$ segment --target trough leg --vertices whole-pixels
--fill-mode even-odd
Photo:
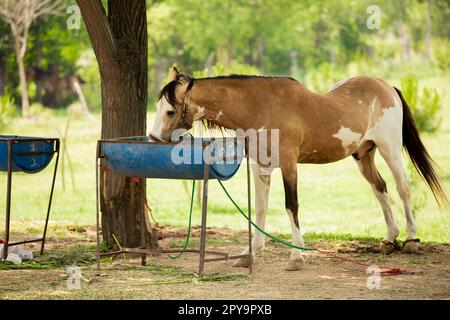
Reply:
[[[96,168],[96,220],[96,248],[97,254],[96,258],[97,262],[97,270],[100,270],[100,217],[100,212],[99,203],[100,199],[99,194],[99,178],[100,164],[101,166],[100,159],[100,144],[101,143],[97,142],[97,147]]]
[[[8,249],[10,233],[10,223],[11,201],[12,178],[12,146],[11,142],[7,142],[8,148],[8,153],[7,176],[7,183],[6,206],[6,210],[5,233],[5,241],[3,251],[3,259],[6,259],[8,254]]]
[[[56,143],[55,150],[57,155],[55,164],[53,178],[51,188],[50,196],[48,205],[46,218],[45,223],[44,230],[41,247],[40,255],[43,255],[44,251],[45,244],[48,225],[49,217],[51,209],[52,200],[53,196],[55,183],[56,179],[59,157],[60,153],[59,152],[60,145],[59,141],[56,141]]]
[[[208,191],[209,166],[209,164],[205,163],[204,170],[203,192],[202,211],[201,233],[200,236],[200,250],[199,273],[199,279],[203,278],[204,270],[205,257],[206,239],[206,231],[207,213]]]
[[[252,274],[253,268],[253,264],[252,243],[252,223],[251,209],[252,211],[251,204],[251,196],[250,175],[250,166],[249,161],[250,161],[248,149],[248,139],[247,137],[245,141],[246,153],[247,177],[247,186],[248,208],[248,235],[249,247],[248,245],[249,250],[248,255],[249,253],[249,261],[250,259],[248,270],[249,274]]]
[[[146,224],[146,212],[145,203],[143,203],[144,209],[142,216],[141,227],[141,243],[143,248],[146,249],[147,249],[146,237],[146,233],[145,235],[147,229]],[[146,266],[147,262],[147,254],[145,253],[144,252],[141,256],[141,266]]]

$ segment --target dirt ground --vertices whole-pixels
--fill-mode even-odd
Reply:
[[[365,268],[343,261],[327,257],[317,252],[306,252],[307,262],[304,270],[287,273],[284,269],[288,261],[290,252],[287,248],[269,241],[264,251],[257,255],[253,273],[249,276],[246,269],[231,267],[232,261],[206,263],[206,281],[199,281],[194,273],[198,267],[198,254],[186,254],[176,260],[168,259],[167,255],[148,257],[147,266],[141,267],[139,259],[119,259],[103,261],[100,273],[92,262],[81,265],[83,275],[88,281],[81,281],[81,289],[68,289],[66,284],[67,274],[63,266],[46,270],[0,270],[0,299],[450,299],[450,244],[423,244],[420,254],[413,255],[397,252],[388,256],[384,256],[377,252],[376,243],[322,240],[308,245],[318,247],[365,263],[399,267],[406,269],[414,274],[381,277],[380,289],[368,289],[367,284],[368,276]],[[245,234],[232,232],[228,230],[209,230],[208,238],[209,242],[208,249],[238,254],[245,243]],[[49,259],[57,252],[61,257],[77,255],[76,251],[83,246],[90,246],[92,255],[92,235],[84,230],[80,230],[88,235],[62,240],[51,240],[46,255],[41,260]],[[174,229],[164,230],[166,236],[161,242],[162,247],[181,245],[184,239],[183,233]],[[192,246],[198,245],[198,232],[195,231]],[[76,245],[75,249],[67,253],[67,247]]]

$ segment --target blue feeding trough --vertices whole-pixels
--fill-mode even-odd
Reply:
[[[249,158],[244,152],[248,147],[248,138],[194,138],[186,135],[178,142],[169,143],[152,141],[146,137],[134,137],[109,140],[99,140],[97,146],[96,181],[96,199],[97,243],[100,243],[100,190],[102,179],[99,179],[100,168],[130,177],[169,179],[202,180],[202,211],[199,249],[187,248],[188,242],[181,249],[156,249],[148,248],[144,236],[141,246],[133,248],[123,248],[119,251],[102,254],[97,250],[97,265],[100,266],[100,257],[127,253],[137,253],[141,255],[141,264],[145,265],[147,254],[157,253],[177,253],[181,254],[185,252],[200,254],[199,269],[198,273],[199,278],[203,278],[205,262],[214,261],[226,261],[246,257],[251,260],[251,251],[246,255],[232,255],[215,251],[206,251],[206,225],[208,209],[208,185],[210,179],[226,180],[231,178],[238,170],[244,156],[246,157],[246,164],[248,208],[247,215],[249,235],[249,248],[252,248],[251,239],[251,203]],[[189,216],[189,226],[191,222],[192,214],[193,193],[191,200],[191,208]],[[207,254],[219,256],[211,259],[206,259]]]
[[[244,155],[244,140],[233,138],[197,138],[185,137],[181,142],[171,143],[156,142],[150,141],[148,137],[133,137],[99,141],[99,155],[106,160],[106,167],[122,175],[133,177],[148,178],[200,180],[204,178],[204,167],[207,162],[209,166],[209,179],[229,180],[237,171]]]
[[[0,135],[0,171],[8,171],[8,145],[11,145],[12,167],[12,172],[23,172],[31,174],[39,172],[46,168],[51,161],[55,152],[55,143],[56,139],[37,138],[31,137],[20,136]]]
[[[60,143],[59,139],[22,136],[4,135],[0,135],[0,171],[7,171],[6,180],[7,180],[6,195],[6,207],[5,241],[3,253],[1,258],[6,259],[8,255],[8,248],[11,246],[28,243],[41,242],[41,255],[43,254],[46,239],[46,235],[51,207],[58,165]],[[12,180],[13,172],[22,172],[30,174],[38,173],[48,166],[56,153],[56,158],[51,186],[49,199],[43,234],[41,238],[14,242],[10,242],[11,207],[12,197]]]

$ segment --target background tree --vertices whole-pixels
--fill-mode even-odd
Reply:
[[[5,90],[7,81],[7,67],[9,51],[9,48],[11,44],[9,33],[5,24],[0,24],[0,96],[3,96],[5,94]]]
[[[107,5],[107,14],[100,0],[77,0],[98,62],[101,76],[102,108],[102,129],[101,138],[106,139],[129,136],[140,136],[146,134],[147,89],[147,43],[148,45],[146,10],[145,0],[130,1],[126,0],[108,0]],[[140,246],[143,240],[150,246],[156,244],[152,237],[151,229],[146,218],[145,205],[146,186],[145,181],[121,176],[112,172],[102,171],[101,178],[101,201],[103,236],[107,242],[112,243],[114,234],[122,245],[131,247]]]
[[[27,49],[27,45],[29,34],[29,30],[31,25],[35,20],[44,15],[57,13],[61,4],[61,0],[2,0],[0,3],[0,16],[9,26],[14,39],[14,46],[19,74],[22,105],[22,115],[27,116],[30,107],[24,59]]]

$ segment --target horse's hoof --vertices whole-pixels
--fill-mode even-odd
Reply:
[[[408,253],[413,253],[411,254],[417,253],[419,252],[420,244],[420,240],[418,239],[409,239],[405,241],[403,245],[403,252]]]
[[[399,246],[397,240],[396,240],[393,242],[391,242],[387,240],[383,240],[380,245],[380,250],[382,254],[387,255],[391,254],[395,251],[399,249]]]
[[[250,258],[239,258],[231,265],[234,267],[243,267],[248,268],[250,265]]]
[[[296,271],[304,269],[305,265],[305,261],[302,259],[297,259],[293,260],[290,260],[286,268],[284,269],[287,271]]]

